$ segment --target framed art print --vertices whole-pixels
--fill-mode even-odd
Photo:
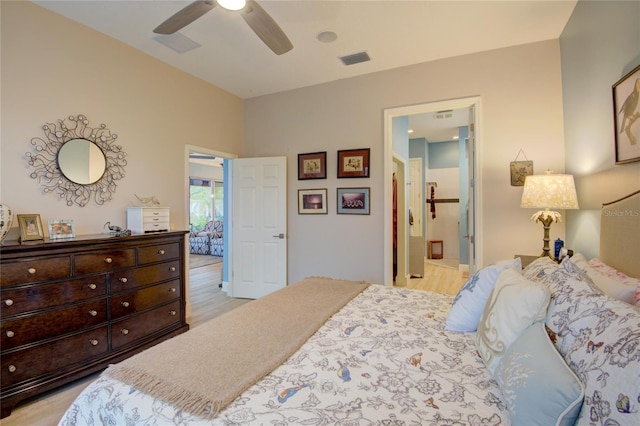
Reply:
[[[343,150],[338,151],[338,167],[337,178],[348,178],[369,177],[370,165],[370,148],[364,149]]]
[[[306,189],[298,190],[298,214],[327,214],[327,188],[321,189]]]
[[[631,162],[640,161],[640,64],[612,86],[614,114],[615,146],[615,158],[616,164],[622,164]]]
[[[48,220],[49,239],[56,239],[75,238],[75,233],[74,228],[72,220]]]
[[[347,214],[370,215],[370,188],[337,188],[337,214]]]
[[[39,214],[23,214],[21,215],[17,215],[21,236],[21,241],[44,240],[44,234],[40,216]]]
[[[315,179],[326,179],[326,152],[318,152],[314,153],[298,154],[298,180]]]

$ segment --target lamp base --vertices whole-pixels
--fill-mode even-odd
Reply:
[[[536,219],[536,221],[540,221],[543,225],[544,232],[543,239],[543,249],[542,253],[540,257],[548,257],[553,258],[550,254],[550,248],[549,246],[550,238],[549,234],[551,223],[557,219],[553,216],[555,215],[544,214],[541,211],[540,214]]]

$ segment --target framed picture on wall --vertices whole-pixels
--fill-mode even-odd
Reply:
[[[622,164],[631,162],[640,161],[640,65],[639,65],[612,86],[614,113],[615,145],[615,158],[616,164]]]
[[[327,214],[327,188],[321,189],[304,189],[298,190],[298,214]]]
[[[370,188],[337,188],[337,214],[345,214],[370,215]]]
[[[298,154],[298,180],[317,179],[326,179],[326,152],[317,152],[313,153]]]
[[[364,149],[360,149],[344,150],[338,151],[338,167],[337,178],[348,178],[369,177],[370,165],[370,151],[369,147]]]
[[[40,216],[39,214],[23,214],[21,215],[17,215],[21,236],[21,241],[44,240],[44,234]]]

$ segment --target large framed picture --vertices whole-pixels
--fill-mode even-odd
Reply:
[[[326,152],[318,152],[314,153],[298,154],[298,180],[315,179],[326,179]]]
[[[304,189],[298,190],[298,214],[327,214],[327,188],[321,189]]]
[[[370,215],[370,188],[337,188],[337,214],[347,214]]]
[[[44,240],[44,234],[40,216],[39,214],[23,214],[21,215],[17,215],[21,236],[21,241]]]
[[[615,158],[616,164],[622,164],[631,162],[640,161],[640,64],[612,86],[614,113],[615,145]]]
[[[370,167],[370,148],[360,149],[344,150],[338,151],[338,167],[337,178],[348,178],[369,177]]]
[[[49,239],[56,239],[75,238],[75,232],[73,222],[73,220],[61,220],[48,220]]]

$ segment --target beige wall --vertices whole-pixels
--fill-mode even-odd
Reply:
[[[106,221],[124,226],[126,222],[126,209],[136,201],[134,193],[143,196],[156,195],[163,205],[171,207],[171,222],[174,229],[189,229],[186,215],[185,144],[194,145],[232,154],[241,154],[243,150],[243,100],[159,61],[117,41],[28,2],[1,2],[2,95],[1,104],[1,171],[0,202],[10,205],[16,213],[39,213],[45,225],[48,219],[74,219],[77,234],[102,233]],[[126,176],[119,183],[113,200],[99,207],[92,202],[85,207],[68,206],[55,195],[44,195],[36,180],[30,179],[25,153],[31,150],[29,141],[35,137],[43,137],[42,125],[83,113],[95,128],[104,122],[118,137],[118,142],[127,154]]]
[[[541,228],[527,220],[532,212],[518,208],[522,189],[509,186],[509,165],[522,147],[538,172],[548,168],[561,172],[564,164],[559,45],[557,40],[442,60],[247,100],[242,100],[153,59],[129,47],[32,4],[23,2],[2,2],[2,179],[0,201],[12,206],[17,213],[41,213],[42,219],[73,218],[79,234],[102,232],[105,221],[124,224],[126,208],[135,201],[134,195],[156,195],[164,205],[172,206],[172,222],[175,229],[186,229],[184,181],[184,144],[188,144],[240,155],[255,156],[284,155],[288,156],[289,279],[290,283],[312,274],[377,281],[383,281],[383,112],[385,108],[480,95],[482,104],[480,166],[482,176],[483,256],[486,264],[519,253],[538,253],[541,243]],[[25,156],[31,138],[40,136],[43,123],[79,113],[85,114],[93,124],[105,123],[115,132],[128,155],[127,175],[119,184],[114,200],[102,206],[69,207],[52,195],[43,195],[37,183],[30,178]],[[336,150],[371,147],[371,179],[336,179]],[[335,201],[336,187],[371,186],[371,216],[337,216]],[[326,187],[329,191],[329,214],[325,216],[298,216],[297,212],[297,189]],[[328,151],[328,180],[297,181],[297,153]],[[563,225],[554,225],[551,237],[563,236]]]
[[[539,254],[542,244],[542,226],[528,221],[533,211],[519,208],[522,187],[510,187],[509,164],[522,148],[534,165],[536,174],[548,169],[562,173],[564,164],[561,79],[559,42],[554,40],[441,60],[251,99],[245,101],[245,151],[254,156],[284,155],[288,156],[289,236],[289,281],[293,282],[309,275],[321,275],[383,282],[383,174],[383,111],[388,108],[474,96],[481,97],[480,143],[478,148],[480,156],[482,222],[479,230],[483,236],[482,250],[485,265],[518,254]],[[337,150],[371,147],[371,177],[367,179],[336,179]],[[371,216],[336,215],[336,187],[371,186]],[[297,154],[327,150],[328,180],[297,181]],[[329,195],[329,215],[297,215],[297,190],[308,188],[327,188]],[[554,224],[552,238],[564,237],[564,224]]]

